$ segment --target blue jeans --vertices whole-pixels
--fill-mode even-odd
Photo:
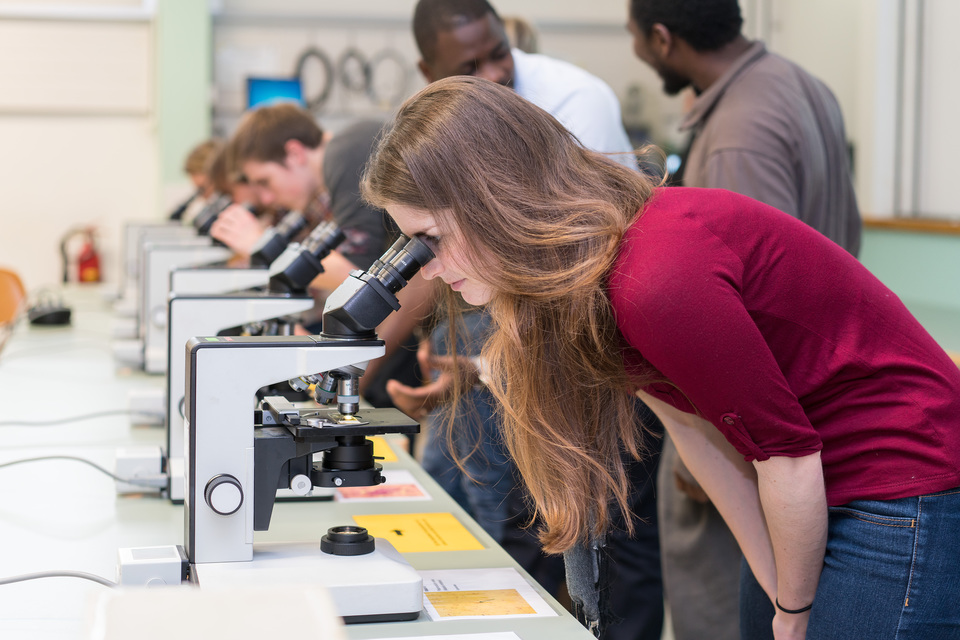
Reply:
[[[463,473],[456,464],[440,422],[446,419],[445,410],[435,411],[428,419],[429,428],[422,456],[422,467],[501,545],[504,540],[504,528],[510,517],[508,498],[518,483],[515,468],[500,439],[499,422],[494,416],[492,395],[484,389],[473,389],[461,401],[455,421],[457,431],[454,438],[454,447],[467,473]]]
[[[558,556],[547,556],[542,553],[535,527],[525,527],[530,518],[526,494],[517,470],[502,440],[501,425],[492,393],[482,387],[476,387],[455,407],[441,407],[430,416],[427,440],[422,452],[422,466],[540,584],[555,596],[564,578],[563,560]],[[663,613],[655,496],[656,467],[659,461],[659,439],[654,439],[649,456],[642,462],[629,461],[629,476],[637,488],[631,499],[637,530],[635,538],[628,538],[622,526],[609,533],[606,546],[610,567],[608,592],[603,595],[609,607],[605,640],[658,640],[661,636]],[[467,356],[477,355],[489,325],[489,317],[482,313],[464,314],[464,332],[459,337],[458,353]],[[464,475],[454,462],[445,433],[436,429],[436,421],[445,419],[444,411],[455,411],[453,447],[468,473]],[[431,337],[435,354],[447,353],[447,326],[441,325],[435,329]],[[638,410],[646,424],[662,434],[662,427],[648,408],[637,402]]]
[[[829,533],[823,569],[810,616],[807,639],[857,638],[900,640],[960,640],[960,487],[933,494],[887,501],[860,500],[829,509]],[[752,621],[753,635],[744,627],[744,639],[768,638],[773,608],[747,569],[741,587],[741,618]]]
[[[476,520],[478,524],[548,591],[555,594],[563,580],[563,563],[560,557],[543,555],[535,528],[526,526],[531,516],[519,474],[502,440],[501,425],[493,396],[486,388],[479,386],[469,391],[456,406],[440,406],[427,418],[428,427],[421,460],[423,468]],[[481,312],[464,313],[462,327],[458,337],[458,354],[466,356],[478,355],[489,326],[489,316]],[[447,354],[448,328],[445,323],[434,329],[431,338],[434,353]],[[440,426],[447,421],[450,411],[455,412],[452,449],[445,432]],[[455,458],[460,460],[466,473],[457,466]]]
[[[499,425],[492,396],[485,388],[475,387],[454,407],[446,405],[436,408],[427,419],[428,427],[427,440],[422,452],[422,467],[499,543],[503,542],[505,524],[510,517],[508,498],[517,483],[515,468],[501,440]],[[481,312],[470,312],[463,315],[463,326],[458,329],[457,353],[462,356],[478,356],[489,327],[489,316]],[[447,323],[442,323],[432,331],[431,341],[433,352],[441,356],[449,353]],[[455,413],[453,424],[457,426],[453,441],[453,452],[442,426],[448,421],[451,410]],[[455,458],[460,459],[467,473],[463,473],[455,462]]]

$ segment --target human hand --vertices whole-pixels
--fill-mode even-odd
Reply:
[[[221,212],[211,227],[210,236],[223,243],[236,253],[248,257],[259,239],[264,232],[264,227],[256,216],[243,206],[237,204],[233,204]]]
[[[476,383],[480,373],[467,357],[439,356],[434,354],[429,339],[422,339],[419,345],[417,357],[421,370],[430,376],[430,382],[419,387],[411,387],[396,380],[389,380],[386,385],[386,389],[395,406],[413,419],[420,420],[441,404],[449,401],[453,393],[454,385],[457,376],[461,377],[461,386],[469,387]]]
[[[430,377],[430,383],[417,387],[411,387],[393,379],[387,381],[386,390],[395,406],[410,417],[416,420],[422,420],[437,406],[448,399],[452,389],[452,378],[442,373],[438,376],[433,376],[434,370],[433,361],[435,357],[429,339],[421,339],[418,348],[417,357],[421,370]]]
[[[809,611],[796,614],[788,614],[781,611],[777,610],[773,622],[773,632],[775,640],[805,640],[810,613]]]
[[[297,322],[294,326],[293,335],[298,336],[302,336],[313,335],[301,324]]]
[[[404,413],[413,419],[422,420],[436,407],[449,399],[452,387],[450,378],[441,376],[436,380],[420,387],[412,387],[401,383],[394,379],[388,380],[386,384],[386,390],[395,406]]]

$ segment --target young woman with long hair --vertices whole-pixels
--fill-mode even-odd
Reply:
[[[642,455],[644,434],[636,425],[632,401],[636,394],[661,418],[687,464],[735,533],[753,575],[775,608],[774,637],[957,637],[960,633],[960,553],[960,371],[894,295],[848,253],[792,217],[748,198],[724,191],[658,187],[651,179],[583,146],[549,115],[496,83],[458,76],[431,84],[404,104],[368,165],[362,188],[365,199],[387,210],[405,234],[423,237],[438,256],[420,272],[427,278],[441,278],[468,303],[488,305],[495,327],[481,355],[488,383],[503,410],[504,437],[543,522],[541,541],[548,552],[560,552],[606,529],[613,503],[625,511],[630,490],[621,453]],[[744,615],[760,615],[741,598]]]

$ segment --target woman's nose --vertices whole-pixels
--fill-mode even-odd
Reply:
[[[436,278],[443,270],[442,265],[439,259],[434,258],[421,268],[421,276],[428,280]]]

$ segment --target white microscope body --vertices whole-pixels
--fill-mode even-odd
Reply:
[[[386,541],[371,539],[364,529],[353,526],[331,528],[320,542],[257,544],[253,532],[268,530],[278,487],[307,492],[314,486],[371,486],[383,481],[368,434],[417,432],[419,425],[395,409],[360,410],[357,383],[371,359],[384,355],[384,345],[374,330],[399,304],[394,294],[434,255],[417,239],[401,238],[371,269],[353,273],[326,301],[321,336],[193,337],[187,344],[186,380],[185,551],[192,581],[202,587],[249,581],[261,584],[318,583],[330,589],[339,613],[349,622],[403,620],[418,618],[422,604],[422,579]],[[317,381],[317,398],[323,405],[336,398],[336,410],[300,410],[281,397],[265,397],[256,413],[250,403],[259,389],[283,380]],[[315,453],[322,453],[322,460],[314,462]]]
[[[137,339],[114,341],[114,352],[116,359],[122,364],[135,368],[143,368],[149,373],[162,373],[166,363],[166,354],[161,349],[161,344],[166,345],[166,304],[169,291],[170,273],[176,268],[209,264],[226,261],[232,253],[226,247],[214,246],[209,238],[192,236],[172,241],[149,241],[142,245],[141,253],[138,294]]]
[[[223,262],[230,258],[232,253],[228,248],[211,244],[209,238],[196,238],[197,244],[192,246],[188,244],[172,245],[149,245],[145,248],[144,281],[141,332],[143,343],[143,355],[144,369],[147,373],[160,374],[165,373],[167,361],[167,304],[170,291],[170,275],[176,268],[193,267]]]
[[[165,422],[167,430],[166,460],[170,482],[168,496],[174,503],[184,500],[183,474],[184,444],[183,404],[185,385],[185,353],[183,347],[191,337],[217,335],[228,329],[275,319],[309,310],[314,306],[314,300],[307,292],[308,285],[322,270],[321,261],[346,238],[332,222],[317,227],[303,243],[292,243],[272,262],[271,269],[222,269],[210,268],[175,270],[171,276],[173,289],[169,299],[168,322],[169,331]],[[229,290],[236,293],[220,295],[206,295],[228,290],[215,288],[238,284],[250,285]],[[267,291],[249,290],[252,286],[269,287]]]
[[[302,312],[313,307],[315,301],[309,296],[292,297],[252,291],[223,295],[172,295],[169,302],[169,338],[166,404],[166,424],[167,436],[166,451],[167,469],[170,478],[169,499],[177,503],[184,499],[184,427],[183,410],[185,381],[185,345],[193,336],[213,336],[229,328]]]
[[[334,464],[313,465],[312,454],[321,449],[328,456],[340,449],[339,440],[359,445],[372,457],[372,447],[363,434],[416,431],[417,425],[395,410],[369,410],[355,416],[356,421],[339,424],[337,409],[321,411],[324,426],[317,428],[305,424],[310,420],[279,398],[268,398],[261,413],[262,426],[257,427],[251,399],[260,387],[320,371],[345,370],[363,372],[369,359],[383,355],[383,343],[378,341],[337,342],[314,336],[284,337],[224,337],[191,339],[188,346],[187,449],[185,514],[186,518],[185,547],[191,570],[191,580],[202,588],[249,584],[319,584],[329,589],[339,612],[348,622],[415,619],[422,608],[422,580],[386,540],[376,540],[367,554],[342,556],[325,552],[317,542],[255,544],[254,531],[268,528],[277,488],[281,484],[307,491],[315,480],[335,487],[377,484],[378,465],[340,469]],[[305,457],[313,467],[294,469]]]
[[[145,222],[129,222],[124,226],[119,295],[113,306],[115,316],[112,334],[115,339],[137,339],[139,330],[139,317],[141,284],[139,277],[141,269],[142,248],[145,243],[151,241],[175,241],[196,236],[192,228],[173,223]]]

